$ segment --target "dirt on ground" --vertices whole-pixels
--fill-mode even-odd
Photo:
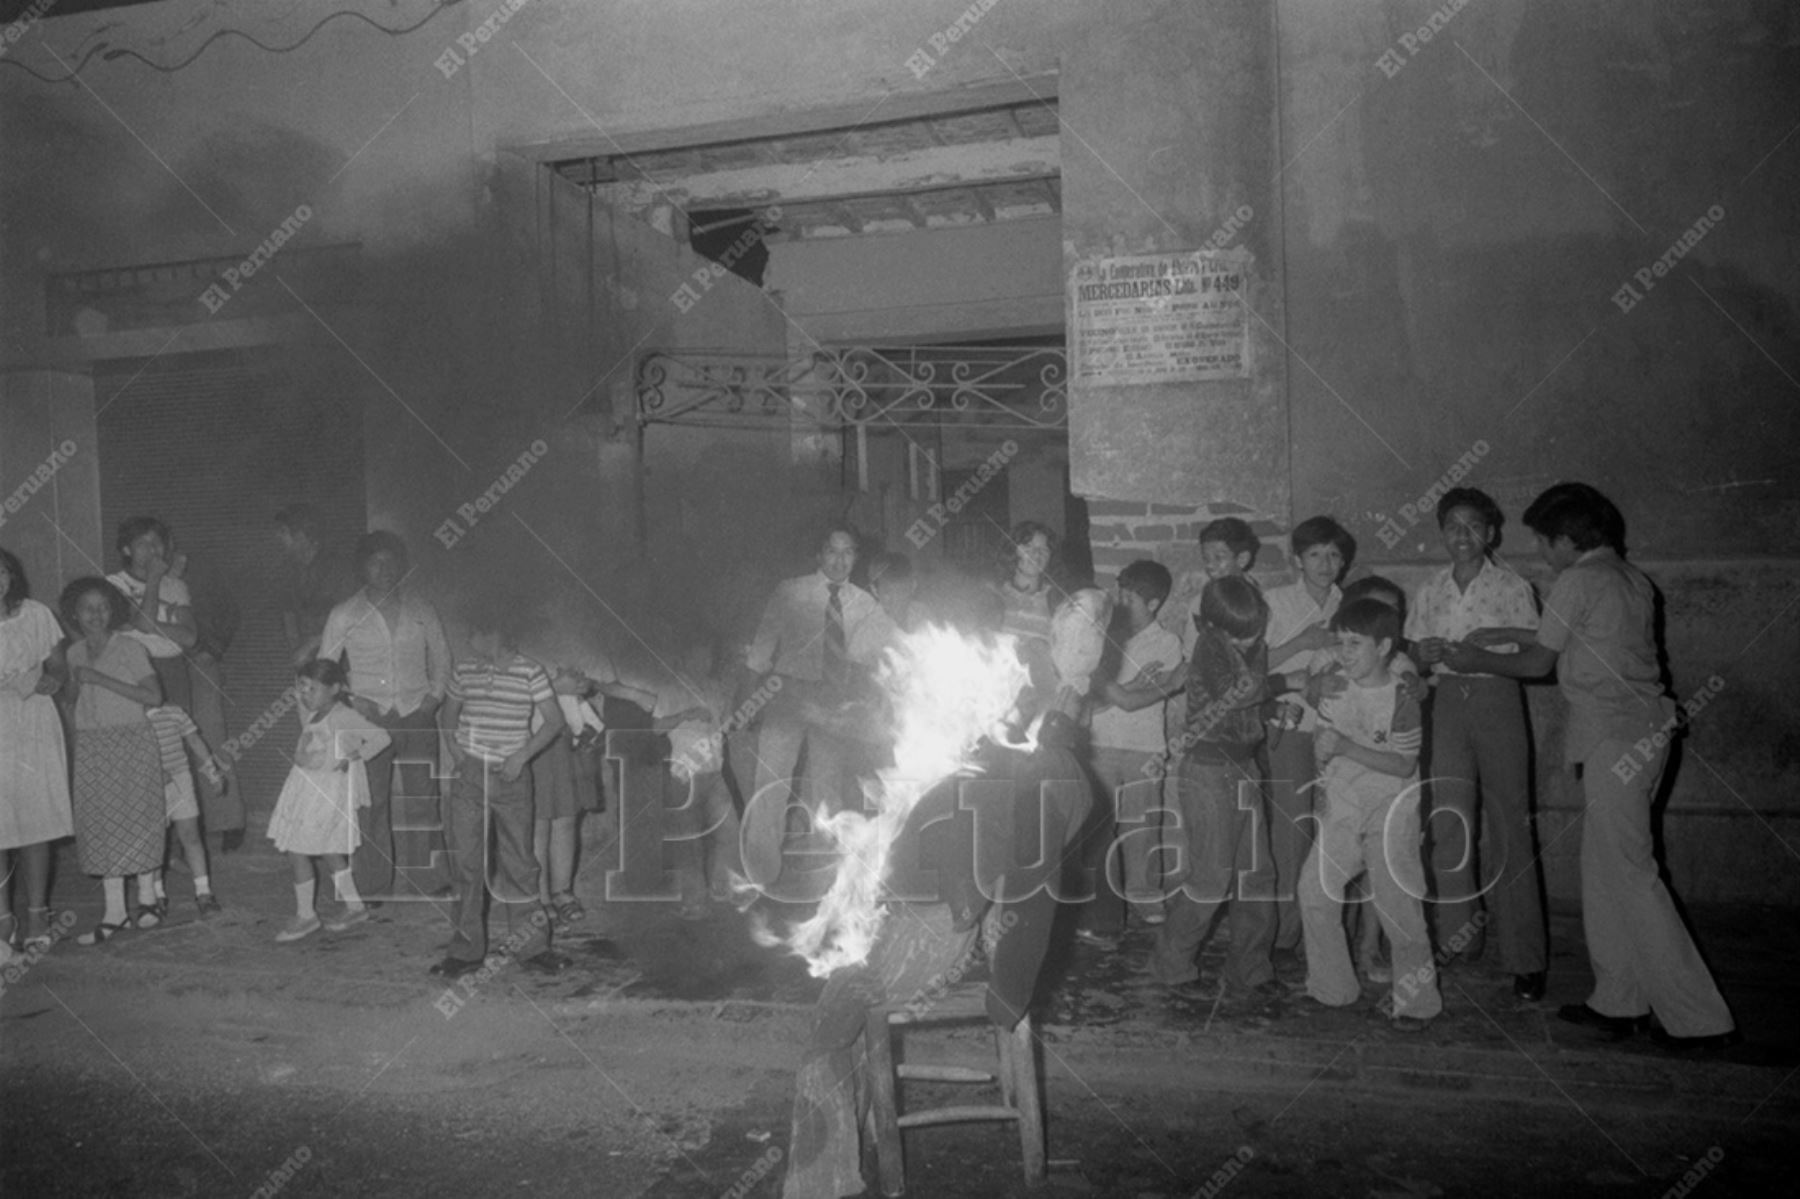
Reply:
[[[744,918],[724,907],[698,923],[676,918],[674,905],[607,904],[590,890],[587,920],[557,930],[570,969],[543,977],[506,962],[454,986],[427,974],[449,935],[441,905],[389,903],[367,925],[282,946],[272,940],[293,902],[286,861],[270,853],[234,853],[216,864],[226,914],[198,920],[174,875],[175,913],[164,927],[84,950],[65,938],[46,955],[12,963],[0,1001],[0,1196],[589,1196],[662,1199],[779,1194],[795,1072],[818,985],[794,959],[754,945]],[[1554,1003],[1581,996],[1580,946],[1561,917],[1550,1004],[1517,1005],[1493,968],[1457,965],[1445,974],[1446,1016],[1410,1040],[1388,1029],[1374,1002],[1329,1013],[1294,996],[1248,1009],[1217,999],[1172,1000],[1137,972],[1149,933],[1135,929],[1117,951],[1064,947],[1052,964],[1040,1029],[1052,1166],[1047,1191],[1026,1191],[1015,1133],[998,1124],[908,1132],[907,1194],[952,1199],[1072,1194],[1108,1197],[1550,1195],[1650,1196],[1786,1194],[1785,1161],[1799,1104],[1791,1022],[1796,939],[1791,917],[1760,911],[1710,917],[1708,936],[1752,1043],[1730,1055],[1685,1059],[1638,1044],[1606,1045],[1554,1021]],[[906,1052],[920,1060],[983,1061],[989,1053],[982,1029],[907,1035]],[[97,916],[96,891],[76,876],[58,905],[77,932]],[[928,1086],[905,1093],[909,1105],[948,1099]],[[1202,963],[1211,978],[1221,946]]]

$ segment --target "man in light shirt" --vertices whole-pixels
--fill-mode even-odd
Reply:
[[[363,588],[332,610],[321,637],[320,658],[345,657],[355,709],[391,734],[393,745],[368,763],[370,806],[358,810],[362,839],[352,861],[358,891],[365,897],[448,895],[449,883],[436,767],[439,741],[435,717],[447,690],[452,663],[442,625],[431,604],[403,589],[409,561],[403,541],[390,531],[374,531],[357,542],[356,564]],[[392,789],[394,768],[399,767],[402,790],[396,797]],[[396,889],[396,867],[402,874]]]
[[[782,677],[782,691],[763,711],[757,741],[756,786],[745,811],[742,836],[744,864],[751,882],[767,891],[780,877],[787,813],[794,800],[796,766],[805,748],[805,774],[812,792],[807,811],[837,810],[849,796],[845,767],[848,752],[842,734],[825,727],[824,721],[849,707],[861,682],[897,633],[894,624],[873,596],[848,581],[859,549],[855,533],[841,526],[829,529],[818,550],[818,571],[782,582],[768,602],[746,659],[751,675],[745,686],[752,691],[771,673]]]
[[[1651,808],[1667,761],[1668,731],[1675,727],[1676,709],[1663,688],[1655,627],[1655,589],[1648,577],[1624,559],[1624,518],[1610,500],[1590,486],[1571,482],[1554,485],[1536,498],[1523,515],[1555,577],[1536,637],[1523,644],[1514,630],[1480,631],[1447,647],[1445,660],[1458,671],[1530,679],[1554,672],[1569,713],[1564,739],[1565,761],[1580,782],[1584,801],[1580,865],[1584,937],[1596,984],[1585,1003],[1562,1005],[1559,1018],[1624,1039],[1656,1017],[1651,1036],[1672,1050],[1721,1050],[1742,1040],[1733,1017],[1661,877],[1651,829]],[[1501,641],[1515,644],[1513,654],[1492,652]]]
[[[1420,586],[1409,612],[1405,635],[1417,645],[1422,664],[1435,666],[1428,767],[1430,814],[1427,824],[1435,903],[1429,906],[1439,946],[1461,945],[1466,956],[1475,958],[1487,929],[1477,915],[1484,894],[1502,969],[1514,976],[1515,995],[1531,1002],[1544,997],[1547,962],[1547,934],[1530,819],[1530,741],[1522,695],[1517,681],[1491,674],[1456,672],[1445,660],[1448,644],[1468,640],[1477,630],[1517,630],[1521,645],[1535,641],[1539,620],[1532,585],[1490,556],[1504,519],[1496,503],[1479,489],[1453,488],[1436,507],[1440,530],[1452,563]],[[1478,845],[1484,810],[1491,842]]]

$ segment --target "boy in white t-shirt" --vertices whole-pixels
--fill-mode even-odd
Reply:
[[[1313,747],[1323,795],[1317,839],[1299,876],[1298,899],[1304,932],[1308,995],[1327,1006],[1349,1006],[1361,998],[1361,986],[1351,961],[1341,911],[1348,883],[1366,870],[1371,883],[1372,901],[1394,951],[1390,1015],[1397,1030],[1416,1031],[1441,1012],[1442,1003],[1422,907],[1425,892],[1418,769],[1422,735],[1421,708],[1391,667],[1400,637],[1401,614],[1376,598],[1363,597],[1344,604],[1330,622],[1348,687],[1321,700]]]
[[[1111,946],[1124,927],[1124,899],[1148,925],[1162,923],[1163,905],[1157,871],[1161,829],[1162,759],[1166,751],[1164,701],[1180,687],[1183,656],[1179,637],[1156,620],[1173,584],[1169,570],[1155,561],[1138,559],[1118,575],[1116,632],[1125,637],[1118,649],[1118,666],[1110,681],[1097,684],[1091,693],[1098,702],[1091,723],[1092,769],[1099,786],[1093,823],[1083,849],[1083,866],[1092,871],[1093,898],[1085,905],[1076,935],[1089,942]]]

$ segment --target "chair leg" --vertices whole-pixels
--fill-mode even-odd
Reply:
[[[1018,1074],[1015,1061],[1015,1043],[1011,1032],[997,1027],[993,1031],[997,1060],[999,1064],[998,1075],[1003,1105],[1013,1108],[1017,1108]]]
[[[879,1187],[883,1195],[893,1199],[905,1193],[903,1148],[898,1121],[896,1073],[888,1015],[884,1010],[876,1009],[867,1013],[865,1027],[866,1067],[870,1086],[871,1112],[875,1128],[875,1142]]]
[[[1013,1095],[1008,1101],[1019,1110],[1019,1127],[1024,1173],[1027,1186],[1040,1186],[1047,1180],[1047,1143],[1033,1032],[1033,1023],[1027,1014],[1009,1035],[1010,1049],[1003,1071],[1013,1079]]]

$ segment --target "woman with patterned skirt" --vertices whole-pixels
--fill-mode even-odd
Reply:
[[[159,746],[144,710],[161,702],[162,693],[144,645],[119,633],[132,618],[129,603],[118,589],[103,579],[89,577],[73,581],[60,597],[64,619],[78,637],[66,654],[74,693],[75,734],[73,808],[78,863],[85,873],[104,878],[106,910],[97,928],[77,938],[82,945],[100,944],[128,926],[124,884],[126,875],[138,874],[140,908],[154,908],[153,873],[163,857],[166,813]],[[153,927],[154,913],[140,913],[137,928]]]

